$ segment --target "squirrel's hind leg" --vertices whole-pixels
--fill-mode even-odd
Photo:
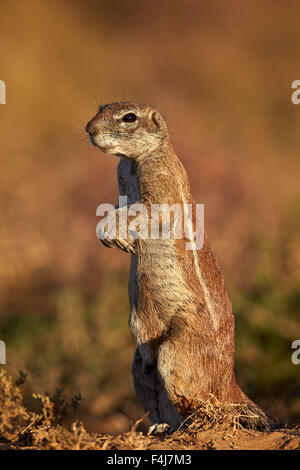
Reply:
[[[132,367],[132,371],[135,390],[138,398],[144,408],[145,412],[149,412],[149,419],[154,423],[161,423],[161,417],[159,411],[158,395],[160,386],[155,368],[150,371],[145,373],[145,367],[140,353],[137,347],[134,357]]]
[[[158,375],[156,367],[152,368],[146,368],[143,360],[138,348],[137,347],[132,366],[132,370],[135,390],[138,398],[146,412],[149,412],[149,418],[154,424],[149,429],[149,433],[154,434],[159,434],[167,432],[172,432],[176,430],[182,422],[182,418],[170,401],[162,382]]]

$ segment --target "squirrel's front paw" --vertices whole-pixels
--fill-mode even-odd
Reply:
[[[115,224],[111,224],[107,218],[104,218],[98,223],[96,232],[98,237],[105,246],[110,248],[116,246],[125,252],[129,252],[135,254],[135,239],[128,234],[127,238],[122,238],[117,235],[116,231]]]
[[[134,240],[127,240],[121,239],[117,238],[119,239],[114,240],[114,244],[122,250],[126,252],[130,252],[131,253],[136,254],[135,248],[134,245]]]
[[[104,245],[108,247],[112,247],[113,246],[113,242],[111,230],[109,230],[109,224],[106,218],[100,221],[97,225],[96,233],[98,238],[99,238]]]

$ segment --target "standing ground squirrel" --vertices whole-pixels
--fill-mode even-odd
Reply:
[[[205,233],[202,249],[186,249],[186,239],[173,237],[154,239],[133,236],[133,232],[129,230],[126,236],[120,235],[121,229],[113,236],[106,230],[112,217],[121,225],[125,223],[127,229],[131,221],[130,210],[136,203],[142,203],[149,212],[154,204],[183,205],[190,204],[195,208],[186,171],[171,146],[167,126],[161,114],[150,106],[123,102],[103,105],[87,125],[86,130],[89,134],[91,142],[103,152],[121,157],[118,169],[119,194],[127,197],[128,206],[118,207],[98,224],[98,235],[106,246],[116,246],[131,254],[129,288],[130,310],[129,325],[137,343],[132,369],[136,393],[153,423],[152,431],[159,432],[167,429],[174,430],[206,400],[213,396],[222,404],[244,404],[245,426],[260,429],[271,429],[273,421],[245,395],[237,384],[234,373],[234,319],[230,302],[221,273],[211,246]],[[191,225],[195,228],[194,210]]]

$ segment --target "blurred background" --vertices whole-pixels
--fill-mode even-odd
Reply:
[[[300,107],[291,103],[291,83],[299,78],[300,6],[298,1],[280,2],[255,0],[251,2],[229,1],[165,0],[161,2],[107,0],[63,1],[26,0],[2,0],[0,8],[0,77],[7,85],[7,105],[0,105],[1,192],[0,267],[0,338],[7,344],[7,365],[1,366],[16,377],[20,369],[29,375],[25,394],[30,402],[31,393],[55,392],[58,386],[69,394],[81,393],[84,399],[77,413],[89,430],[114,434],[128,429],[143,413],[134,393],[130,368],[135,345],[127,325],[129,309],[127,294],[129,256],[118,250],[105,248],[96,238],[96,207],[103,202],[115,203],[118,195],[116,177],[117,158],[103,154],[89,144],[83,128],[102,103],[124,100],[149,103],[161,110],[166,117],[175,149],[187,169],[196,202],[205,204],[206,229],[215,249],[233,304],[236,321],[236,372],[240,385],[251,398],[284,423],[298,423],[300,416],[300,367],[291,363],[291,341],[300,338],[300,186],[299,136]]]

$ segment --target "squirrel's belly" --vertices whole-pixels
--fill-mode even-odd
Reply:
[[[192,318],[199,322],[204,323],[215,332],[225,323],[231,322],[232,313],[226,294],[221,284],[216,289],[212,289],[210,276],[203,270],[196,251],[183,251],[180,241],[172,239],[162,240],[164,239],[154,240],[138,240],[138,249],[139,253],[136,271],[137,300],[136,305],[136,315],[143,319],[147,317],[147,322],[153,317],[168,324],[173,316],[189,319],[189,323],[193,322]]]
[[[139,240],[140,248],[142,254],[138,259],[137,273],[138,293],[138,297],[143,301],[138,304],[140,308],[144,308],[145,304],[162,317],[169,316],[185,307],[186,303],[191,301],[193,295],[187,284],[186,280],[184,279],[175,246],[174,240],[163,240]]]

